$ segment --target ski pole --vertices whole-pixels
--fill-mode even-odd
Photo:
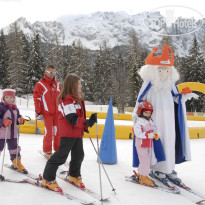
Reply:
[[[103,168],[104,171],[110,184],[112,188],[112,192],[113,190],[116,196],[116,194],[115,190],[116,190],[113,186],[109,177],[104,167],[99,155],[92,140],[89,133],[88,134],[89,138],[97,155],[98,157],[98,159],[100,163]]]
[[[38,132],[37,121],[37,113],[36,115],[36,130],[35,131],[37,136]]]
[[[25,121],[31,121],[31,118],[29,116],[25,116],[23,117]]]
[[[5,156],[6,143],[8,132],[8,125],[6,128],[6,133],[4,145],[3,157],[2,162],[2,166],[1,170],[0,179],[2,182],[4,180],[3,173],[4,160]]]
[[[98,159],[99,173],[100,187],[101,199],[101,203],[103,203],[103,199],[102,188],[102,183],[101,174],[101,170],[99,156],[99,147],[98,134],[98,130],[97,121],[96,122],[96,128],[97,142],[97,151]],[[97,113],[95,113],[96,119],[97,119]]]
[[[16,160],[16,169],[17,167],[17,162],[18,154],[19,148],[18,150],[19,146],[19,142],[20,130],[20,123],[18,127],[18,132],[17,143],[17,147]]]

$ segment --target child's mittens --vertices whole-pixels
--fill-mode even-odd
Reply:
[[[10,126],[12,122],[11,119],[7,118],[8,119],[4,120],[3,125],[5,127],[9,127]]]

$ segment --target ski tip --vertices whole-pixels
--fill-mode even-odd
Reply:
[[[196,204],[200,204],[205,202],[205,199],[201,200],[197,202],[196,203]]]
[[[100,201],[108,201],[110,198],[110,196],[106,197],[102,197],[104,198],[99,200]]]
[[[4,176],[0,175],[0,181],[4,181],[5,177],[4,179]]]
[[[87,205],[91,205],[95,203],[97,201],[91,201],[89,202],[81,202],[82,204]]]
[[[23,172],[22,173],[26,175],[29,174],[27,170],[23,170]]]

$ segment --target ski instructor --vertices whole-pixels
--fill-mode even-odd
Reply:
[[[174,53],[168,45],[164,44],[162,54],[157,56],[153,54],[159,49],[154,47],[152,51],[148,56],[145,61],[146,64],[140,69],[139,74],[143,80],[142,86],[139,92],[133,115],[132,114],[134,125],[137,119],[137,111],[139,103],[144,100],[150,102],[153,106],[153,110],[152,118],[156,125],[160,134],[160,138],[164,149],[166,160],[155,164],[151,166],[152,173],[163,182],[169,179],[174,180],[179,180],[179,179],[175,170],[175,164],[179,164],[183,162],[191,160],[191,155],[189,135],[188,130],[186,116],[186,108],[185,103],[187,99],[191,99],[192,97],[196,98],[199,97],[188,88],[184,88],[180,94],[175,83],[179,79],[179,75],[174,65]],[[134,167],[136,157],[133,151],[133,165]],[[156,161],[154,153],[151,160]]]
[[[44,76],[35,84],[33,95],[35,108],[36,116],[37,118],[42,115],[44,120],[45,129],[44,133],[43,146],[43,153],[44,151],[46,157],[48,158],[52,156],[52,142],[53,140],[53,145],[54,151],[57,151],[59,148],[60,139],[59,135],[58,124],[58,117],[59,113],[57,103],[57,97],[60,93],[61,89],[60,83],[58,83],[55,79],[56,70],[54,66],[52,65],[47,65],[46,67]]]

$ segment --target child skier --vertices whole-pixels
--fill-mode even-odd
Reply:
[[[19,145],[18,147],[17,141],[18,133],[18,129],[17,125],[22,124],[24,124],[24,119],[20,114],[18,109],[15,103],[15,90],[11,89],[3,89],[2,101],[0,104],[0,154],[4,148],[5,144],[5,138],[7,143],[9,152],[10,152],[10,158],[13,164],[12,166],[20,172],[22,172],[26,174],[28,173],[24,166],[21,163],[21,158],[20,151],[21,149]],[[18,154],[17,152],[18,149]]]
[[[137,151],[138,162],[136,165],[136,158],[133,156],[134,167],[138,167],[138,174],[139,182],[148,186],[154,186],[154,182],[148,177],[150,169],[151,164],[157,162],[156,158],[153,157],[153,149],[152,149],[154,140],[155,141],[157,141],[161,143],[159,139],[159,134],[158,136],[157,130],[151,118],[151,116],[153,112],[153,107],[150,103],[146,101],[141,101],[139,105],[137,112],[138,118],[135,124],[134,129],[135,139],[133,142],[133,146],[135,147],[135,151]],[[163,152],[162,153],[160,161],[163,161],[165,158]]]
[[[90,119],[86,120],[86,115],[84,101],[84,95],[82,92],[82,87],[80,78],[74,74],[68,74],[64,81],[63,87],[61,92],[58,98],[58,108],[60,112],[59,124],[60,144],[59,150],[58,150],[51,156],[47,162],[43,175],[42,186],[46,187],[51,190],[58,192],[62,192],[62,190],[59,186],[56,181],[56,173],[59,166],[65,163],[69,153],[71,150],[71,158],[69,171],[69,175],[67,176],[67,180],[82,188],[85,187],[82,181],[81,175],[80,171],[82,162],[84,157],[83,144],[82,138],[84,134],[84,131],[87,131],[87,127],[92,127],[96,123],[97,119],[94,113],[91,115]]]

